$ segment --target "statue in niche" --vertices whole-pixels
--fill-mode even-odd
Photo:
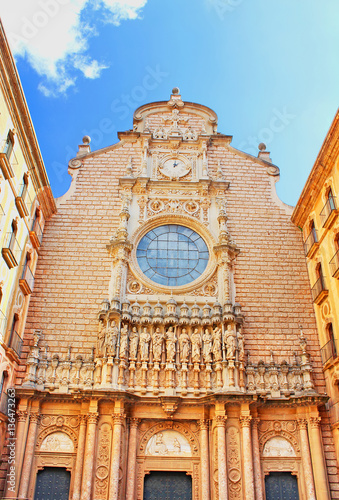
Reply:
[[[119,352],[120,359],[127,359],[128,357],[128,326],[126,323],[121,330],[120,341],[120,354]]]
[[[191,337],[192,347],[192,359],[193,363],[200,363],[200,355],[201,351],[202,341],[200,333],[196,327],[193,332]]]
[[[188,361],[190,350],[190,339],[186,329],[184,328],[183,328],[179,337],[179,339],[180,359],[181,363],[187,363]]]
[[[204,362],[209,364],[212,360],[212,338],[208,328],[206,328],[203,335],[203,354]]]
[[[244,362],[245,357],[244,344],[244,340],[243,336],[239,330],[238,337],[238,346],[239,360],[240,362]]]
[[[107,331],[105,342],[106,346],[106,350],[107,354],[114,357],[116,354],[116,349],[118,337],[118,329],[115,321],[111,321],[111,326],[108,326]]]
[[[215,327],[212,334],[213,342],[213,357],[215,362],[220,362],[222,359],[222,335],[221,330],[219,327]]]
[[[140,335],[140,346],[141,360],[144,361],[148,361],[149,357],[149,345],[151,338],[150,334],[148,332],[146,327],[144,327]]]
[[[102,320],[99,321],[98,330],[97,349],[97,356],[100,357],[105,356],[106,352],[105,341],[105,334],[104,325]]]
[[[167,357],[166,359],[168,363],[173,363],[174,361],[175,356],[176,352],[176,343],[177,339],[176,334],[173,327],[171,327],[173,326],[169,327],[166,333],[166,347]]]
[[[227,327],[226,336],[226,350],[227,350],[226,354],[226,358],[229,359],[234,359],[235,355],[236,344],[235,343],[235,334],[233,328],[231,324],[230,323]]]
[[[129,337],[129,355],[130,359],[135,360],[137,357],[137,352],[139,340],[139,335],[137,329],[138,328],[134,326],[131,331]]]
[[[157,327],[153,335],[153,359],[156,363],[161,361],[162,347],[164,336],[159,327]]]

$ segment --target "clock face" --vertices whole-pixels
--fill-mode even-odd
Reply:
[[[179,178],[184,176],[188,173],[190,169],[182,160],[178,159],[167,159],[160,168],[161,173],[166,176],[172,179],[175,178]]]

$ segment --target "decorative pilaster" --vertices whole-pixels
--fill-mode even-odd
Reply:
[[[37,413],[30,413],[30,421],[27,439],[23,465],[20,485],[18,498],[25,499],[27,498],[28,489],[31,476],[31,470],[33,459],[38,426],[38,423],[41,416]]]
[[[81,484],[83,465],[84,458],[85,454],[85,445],[86,431],[87,415],[80,415],[80,425],[78,439],[78,444],[76,460],[74,474],[73,499],[74,500],[80,500]]]
[[[112,416],[114,424],[113,431],[113,435],[112,456],[110,474],[109,499],[112,500],[118,500],[119,490],[119,471],[121,451],[121,442],[122,428],[125,421],[125,414],[113,414]]]
[[[316,500],[315,490],[314,485],[314,481],[312,469],[311,458],[309,444],[307,430],[307,420],[301,418],[297,420],[298,424],[300,439],[301,454],[302,460],[303,470],[306,492],[306,500]]]
[[[252,418],[252,435],[253,457],[253,470],[254,474],[255,496],[256,500],[263,500],[262,477],[261,471],[260,456],[259,442],[258,431],[258,425],[261,419],[257,418]]]
[[[219,415],[215,417],[215,424],[217,428],[218,444],[218,474],[219,500],[228,500],[227,480],[226,463],[226,421],[227,417]]]
[[[96,434],[98,418],[98,413],[90,413],[87,417],[87,427],[86,440],[84,461],[83,470],[81,493],[81,500],[90,500],[92,496],[93,471],[94,463],[95,450]]]
[[[317,498],[323,500],[330,500],[330,496],[325,463],[322,442],[320,425],[321,417],[310,417],[309,422],[309,433],[312,462],[314,479],[316,494]]]
[[[250,428],[252,416],[248,415],[244,415],[240,417],[240,422],[242,430],[243,451],[244,469],[244,474],[245,496],[246,500],[255,500],[254,488],[253,465],[252,453],[251,430]]]
[[[200,428],[201,448],[201,486],[202,498],[205,500],[210,500],[210,475],[209,452],[209,421],[205,419],[199,421]]]
[[[129,439],[128,453],[127,470],[127,479],[126,496],[126,500],[134,500],[135,498],[136,469],[137,440],[138,425],[141,419],[134,418],[130,418],[129,421],[130,430]]]

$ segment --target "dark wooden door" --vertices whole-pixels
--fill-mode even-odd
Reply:
[[[149,475],[145,476],[144,487],[144,500],[192,500],[192,478],[184,472],[151,472]]]
[[[297,478],[290,473],[286,472],[272,472],[265,478],[266,500],[299,500]]]
[[[70,472],[64,468],[58,467],[47,467],[38,472],[34,500],[68,500],[69,496],[70,480]]]

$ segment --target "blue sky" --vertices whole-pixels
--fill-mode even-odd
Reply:
[[[256,155],[258,142],[265,142],[274,163],[280,167],[282,176],[276,188],[283,201],[292,205],[296,203],[338,107],[339,71],[338,59],[339,33],[337,26],[339,15],[339,3],[335,0],[182,0],[37,0],[11,2],[0,0],[2,18],[16,61],[54,194],[59,197],[67,190],[71,179],[67,172],[67,163],[75,154],[84,134],[90,134],[92,151],[117,142],[117,131],[131,129],[134,110],[143,103],[168,99],[172,88],[179,86],[183,100],[201,103],[215,110],[219,118],[218,132],[233,135],[232,146]]]

